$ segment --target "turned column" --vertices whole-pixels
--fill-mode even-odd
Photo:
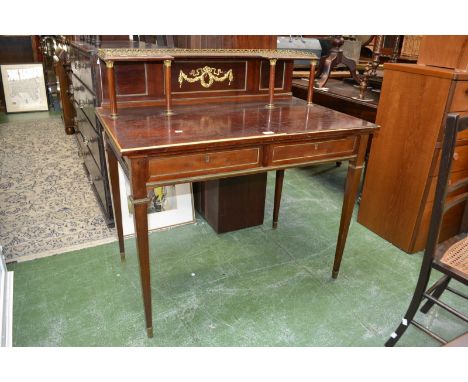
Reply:
[[[106,61],[106,72],[107,76],[108,88],[110,108],[110,114],[112,118],[117,118],[117,105],[116,94],[115,83],[114,62],[112,61]]]
[[[311,61],[309,77],[309,82],[307,100],[307,104],[309,105],[313,105],[312,99],[313,93],[314,84],[315,78],[315,62],[313,61]]]
[[[172,104],[171,83],[171,65],[172,61],[170,60],[164,60],[164,68],[165,88],[166,110],[164,113],[166,115],[173,115],[174,113],[172,110]]]
[[[270,59],[270,65],[269,86],[269,102],[266,106],[266,107],[271,109],[275,107],[273,103],[274,99],[275,78],[275,72],[277,59]]]

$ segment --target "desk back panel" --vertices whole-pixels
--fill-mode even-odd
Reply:
[[[175,60],[172,64],[171,86],[174,103],[195,103],[198,101],[213,102],[253,99],[268,99],[268,85],[270,69],[269,62],[265,60],[249,59],[217,58],[213,59],[187,59]],[[163,62],[115,62],[114,67],[115,73],[117,102],[120,107],[141,106],[157,106],[164,105],[165,100],[164,87]],[[291,60],[277,61],[275,73],[275,96],[291,96],[292,73],[293,65]],[[108,105],[107,77],[105,73],[106,67],[102,62],[99,69],[102,91],[101,96],[103,105]]]

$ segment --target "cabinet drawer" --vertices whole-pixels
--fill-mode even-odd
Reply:
[[[256,167],[260,166],[260,147],[242,149],[200,153],[188,155],[184,155],[169,157],[161,157],[150,159],[149,164],[149,168],[150,178],[154,180],[161,179],[174,179],[211,173],[216,172],[227,172]]]
[[[93,89],[92,70],[92,57],[76,50],[72,51],[72,58],[71,67],[73,74],[81,80],[89,89]]]
[[[450,112],[463,111],[468,111],[468,81],[457,81],[450,108]]]
[[[76,137],[81,148],[81,155],[83,159],[83,163],[88,173],[88,179],[91,185],[92,185],[102,207],[105,209],[107,205],[105,189],[104,179],[99,168],[89,150],[83,140],[81,133],[77,133]]]
[[[451,173],[466,170],[468,169],[468,144],[456,145],[454,153],[451,170]],[[436,155],[438,156],[437,163],[434,170],[430,176],[437,176],[439,171],[440,161],[441,149],[436,149]]]
[[[75,108],[81,109],[93,123],[93,127],[95,124],[95,117],[94,113],[95,101],[95,97],[93,93],[89,91],[89,89],[85,86],[74,76],[72,76],[73,92],[73,96]]]
[[[281,144],[273,145],[271,155],[269,162],[270,165],[275,165],[301,163],[305,163],[324,158],[341,157],[354,154],[356,139],[354,138],[341,139],[328,141],[303,143]]]
[[[463,215],[465,203],[461,203],[448,211],[447,211],[443,218],[438,243],[442,242],[455,235],[458,233]],[[413,252],[419,251],[425,248],[427,241],[428,234],[433,205],[433,202],[425,203],[425,206],[419,230],[417,231],[417,235]]]
[[[76,120],[75,129],[81,133],[83,140],[84,144],[89,150],[95,161],[101,170],[100,139],[99,134],[95,130],[81,110],[77,110],[77,115]]]
[[[463,170],[461,171],[454,172],[452,171],[449,178],[449,185],[461,179],[468,177],[468,170]],[[430,178],[430,186],[428,195],[427,202],[431,202],[434,200],[438,176],[434,176]],[[451,193],[452,197],[458,194],[460,194],[464,192],[468,192],[468,186],[467,186]]]

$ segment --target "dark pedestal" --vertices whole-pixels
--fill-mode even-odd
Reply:
[[[267,173],[257,174],[231,178],[209,181],[201,183],[194,183],[194,201],[196,210],[201,214],[217,233],[222,233],[263,224],[266,191]]]

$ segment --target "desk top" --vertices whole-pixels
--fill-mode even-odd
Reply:
[[[96,108],[96,114],[119,151],[124,154],[149,151],[163,152],[178,151],[185,148],[204,148],[216,146],[226,146],[244,143],[263,143],[327,137],[366,133],[377,128],[375,124],[317,105],[309,107],[305,101],[295,98],[284,100],[276,100],[274,109],[265,109],[265,102],[232,103],[177,106],[174,110],[176,114],[171,116],[163,115],[164,109],[153,107],[121,108],[117,119],[111,119],[109,108]]]

